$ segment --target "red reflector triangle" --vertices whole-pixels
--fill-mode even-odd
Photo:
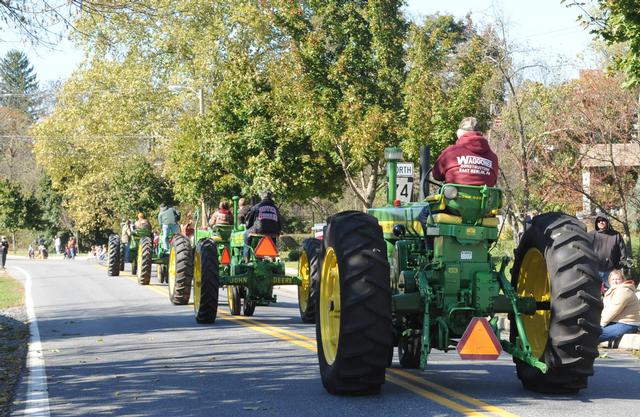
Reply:
[[[259,258],[262,257],[275,257],[278,255],[278,251],[273,241],[269,236],[264,236],[259,242],[255,249],[255,256]]]
[[[493,360],[497,359],[501,352],[502,348],[495,334],[491,328],[485,317],[474,317],[469,324],[456,348],[459,355],[462,359],[475,360]]]
[[[223,250],[221,257],[220,262],[222,265],[229,265],[230,263],[230,256],[229,251],[227,247],[226,246]]]

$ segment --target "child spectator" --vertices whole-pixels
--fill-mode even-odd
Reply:
[[[633,281],[626,280],[621,270],[613,270],[609,275],[609,283],[610,287],[605,293],[603,300],[604,308],[602,312],[601,319],[602,333],[598,340],[600,342],[615,340],[625,334],[637,332],[640,325],[640,302],[635,294],[636,288]]]

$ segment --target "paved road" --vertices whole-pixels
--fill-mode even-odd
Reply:
[[[174,306],[169,303],[165,286],[140,287],[131,276],[107,277],[105,269],[89,261],[67,261],[50,259],[46,261],[10,260],[10,272],[19,279],[25,279],[19,268],[31,275],[32,292],[46,370],[47,391],[39,394],[48,400],[48,409],[37,409],[38,379],[33,380],[37,395],[27,398],[27,377],[22,379],[13,416],[33,415],[52,416],[348,416],[407,416],[490,415],[507,417],[520,416],[632,416],[637,414],[640,397],[640,360],[623,352],[609,352],[610,359],[597,359],[596,373],[587,389],[576,396],[539,396],[522,389],[510,359],[505,353],[495,362],[467,362],[458,360],[456,354],[433,352],[428,371],[404,371],[396,364],[387,372],[388,378],[381,395],[373,397],[335,397],[326,393],[320,382],[315,348],[314,327],[300,323],[295,292],[290,288],[278,290],[279,303],[272,307],[258,307],[252,319],[235,319],[226,314],[226,294],[221,291],[221,309],[215,325],[197,325],[190,306]]]

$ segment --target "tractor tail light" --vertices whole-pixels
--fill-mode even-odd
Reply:
[[[265,235],[259,242],[255,249],[255,254],[256,258],[262,258],[267,257],[274,258],[278,256],[278,251],[276,246],[271,238]]]
[[[225,247],[222,252],[220,260],[220,264],[225,265],[229,265],[230,263],[230,256],[229,251],[227,247]]]

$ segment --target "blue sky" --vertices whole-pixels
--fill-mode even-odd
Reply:
[[[559,0],[539,0],[535,1],[511,0],[496,1],[486,0],[449,0],[445,2],[432,0],[408,0],[407,14],[414,19],[438,12],[442,14],[449,13],[461,18],[471,11],[474,22],[481,24],[491,22],[496,13],[501,14],[506,22],[511,40],[523,45],[528,49],[533,49],[536,57],[551,64],[557,63],[560,56],[564,58],[562,65],[557,65],[555,76],[562,78],[575,77],[578,69],[590,65],[579,58],[587,49],[591,41],[591,35],[576,22],[579,10],[562,5]],[[67,78],[82,59],[82,52],[78,50],[68,41],[64,41],[53,50],[42,47],[35,48],[3,27],[0,27],[0,55],[2,56],[10,49],[23,50],[28,56],[41,82]]]

